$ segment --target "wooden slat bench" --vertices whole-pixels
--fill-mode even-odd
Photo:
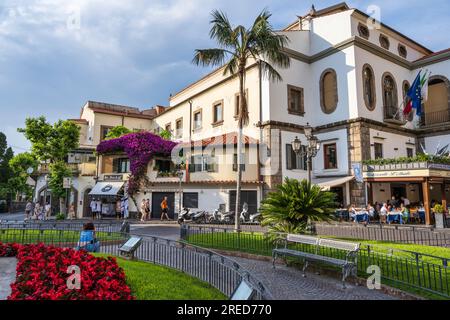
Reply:
[[[342,284],[345,289],[345,280],[351,274],[356,275],[357,263],[357,256],[359,249],[359,243],[354,243],[335,240],[302,235],[288,234],[285,238],[281,239],[284,243],[284,247],[278,248],[280,241],[278,241],[275,250],[274,248],[272,253],[273,261],[273,268],[275,268],[275,262],[278,256],[299,258],[304,261],[303,270],[303,277],[306,277],[305,271],[308,266],[309,262],[319,262],[336,266],[342,269]],[[345,259],[341,259],[337,258],[320,255],[319,251],[321,247],[326,248],[334,249],[345,252]],[[289,243],[295,243],[314,246],[315,253],[305,252],[290,248],[289,247]]]

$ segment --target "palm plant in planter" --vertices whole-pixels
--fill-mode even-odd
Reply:
[[[319,186],[313,185],[306,180],[300,181],[293,179],[286,178],[283,184],[279,185],[276,192],[270,193],[262,203],[261,210],[263,218],[262,225],[269,227],[269,231],[273,233],[281,232],[284,233],[302,233],[306,231],[313,221],[329,221],[334,219],[334,214],[336,205],[334,193],[322,190]]]
[[[437,204],[433,207],[434,217],[435,215],[436,228],[444,228],[444,215],[445,209],[441,204]]]

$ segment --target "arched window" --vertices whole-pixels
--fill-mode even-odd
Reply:
[[[411,98],[407,97],[407,94],[410,88],[410,83],[406,80],[404,80],[402,85],[403,101],[402,109],[409,103],[410,99]],[[412,121],[413,120],[414,112],[410,112],[407,118],[408,121]]]
[[[363,87],[364,99],[366,107],[372,112],[375,108],[376,104],[375,85],[374,73],[370,65],[367,64],[363,66]]]
[[[428,99],[424,103],[423,112],[424,110],[425,125],[434,125],[447,122],[450,122],[450,81],[445,76],[439,75],[434,75],[429,78],[428,83],[429,87],[428,91]]]
[[[321,106],[323,113],[329,114],[335,111],[338,103],[337,77],[335,70],[331,69],[327,69],[322,73],[320,81],[320,88]]]
[[[385,36],[381,34],[379,38],[379,40],[381,47],[387,50],[389,50],[390,46],[390,42],[388,38]]]
[[[385,73],[382,79],[383,101],[384,108],[385,114],[385,119],[392,119],[399,120],[400,118],[398,106],[397,87],[393,76],[389,73]]]

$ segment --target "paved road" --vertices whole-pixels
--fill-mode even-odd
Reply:
[[[11,289],[10,284],[14,282],[16,278],[16,274],[17,258],[0,258],[0,300],[5,300],[11,293]]]
[[[0,216],[0,220],[12,220],[23,221],[25,217],[25,213],[11,213],[13,214],[7,213],[1,213]]]
[[[347,288],[343,290],[341,282],[338,279],[323,275],[317,275],[313,273],[307,273],[307,277],[303,279],[301,270],[281,265],[277,265],[276,269],[273,269],[271,263],[266,261],[259,261],[235,257],[230,257],[248,270],[266,286],[276,300],[396,300],[396,298],[376,290],[370,290],[366,287],[347,284]]]
[[[180,240],[180,228],[178,224],[168,224],[164,225],[158,224],[131,224],[130,229],[130,233],[133,234],[153,236],[159,237],[172,240]]]

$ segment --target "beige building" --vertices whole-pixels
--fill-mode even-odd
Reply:
[[[368,202],[384,201],[393,196],[408,196],[415,202],[424,202],[429,224],[431,197],[442,202],[449,201],[447,168],[439,167],[443,173],[437,176],[434,168],[427,167],[428,173],[408,171],[403,178],[397,170],[384,168],[363,166],[364,161],[385,158],[412,157],[424,151],[432,153],[450,143],[450,49],[434,52],[383,23],[373,20],[363,12],[341,3],[321,10],[312,9],[309,13],[300,16],[280,32],[291,40],[286,51],[291,59],[291,68],[278,70],[284,81],[273,82],[266,78],[255,61],[248,65],[245,88],[249,111],[249,125],[244,128],[246,147],[245,170],[243,176],[243,201],[248,202],[252,210],[256,210],[265,194],[274,189],[284,178],[305,179],[307,175],[304,156],[293,151],[292,143],[296,137],[305,145],[304,127],[309,124],[319,140],[320,149],[312,163],[312,181],[335,192],[342,204],[364,205]],[[154,158],[148,166],[149,185],[141,190],[136,199],[150,198],[157,218],[160,199],[168,195],[173,213],[181,204],[212,211],[222,205],[233,211],[236,180],[236,143],[239,79],[223,74],[223,69],[219,68],[170,97],[168,107],[158,106],[142,112],[135,108],[90,102],[83,108],[80,118],[76,120],[82,128],[81,148],[93,150],[111,126],[123,125],[132,130],[171,131],[173,141],[195,146],[188,156],[180,181],[175,166],[169,159]],[[101,183],[127,181],[130,161],[123,155],[111,155],[97,158],[96,169],[97,174],[78,188],[78,215],[82,216],[86,193],[96,181]],[[424,112],[420,118],[411,114],[406,118],[401,116],[402,101],[419,71],[432,73],[428,80],[429,95],[423,106]],[[365,183],[355,182],[353,167],[357,163],[364,171]],[[183,200],[180,195],[180,183],[183,190]]]

